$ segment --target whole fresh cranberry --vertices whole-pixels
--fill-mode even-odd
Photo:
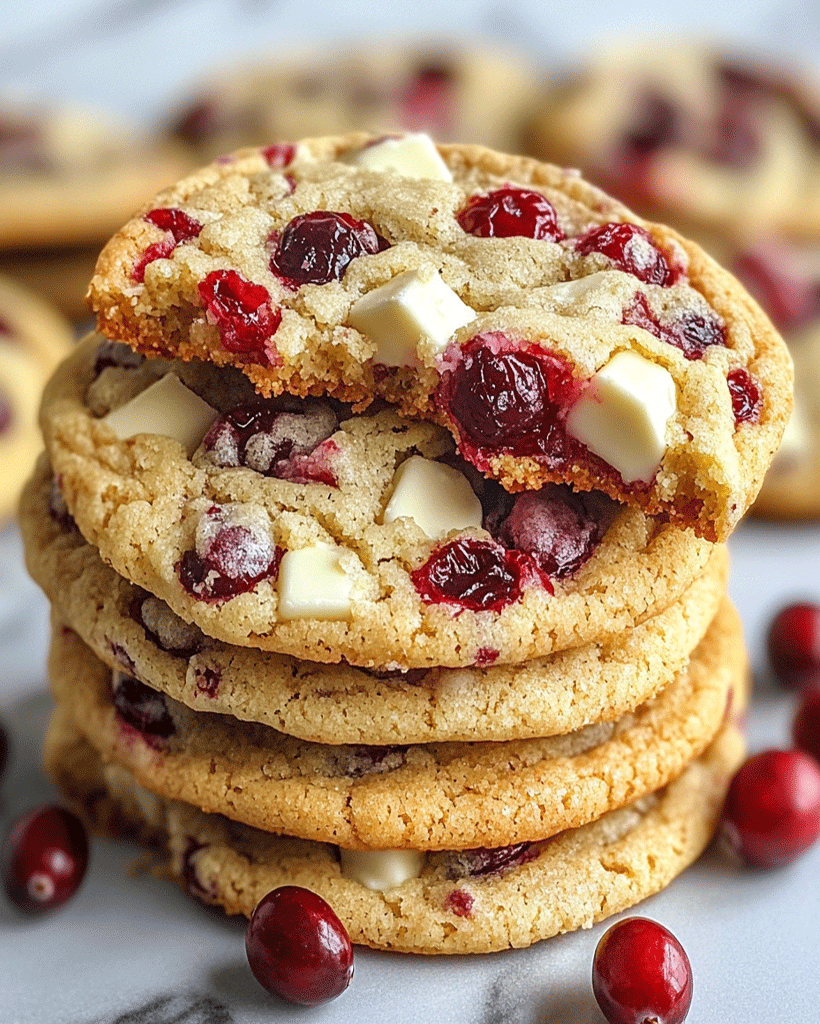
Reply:
[[[794,741],[797,746],[811,755],[820,764],[820,689],[814,689],[804,693],[793,722],[793,728],[792,732]]]
[[[631,223],[606,223],[590,230],[575,242],[575,250],[584,256],[597,252],[609,258],[617,269],[633,275],[645,283],[667,286],[675,282],[677,275],[646,229]]]
[[[641,917],[630,917],[611,926],[598,943],[593,960],[592,977],[593,992],[600,1007],[609,1024],[680,1024],[685,1020],[691,1004],[693,985],[691,966],[685,951],[673,934],[657,922]]]
[[[262,898],[252,913],[246,932],[246,952],[251,969],[258,982],[269,992],[291,1002],[306,1006],[317,1005],[339,996],[350,984],[354,970],[352,945],[346,930],[333,910],[323,898],[310,890],[296,886],[285,886],[275,889]]]
[[[329,211],[315,211],[293,218],[285,227],[279,236],[270,262],[272,271],[294,288],[307,283],[324,284],[332,280],[341,280],[350,262],[359,256],[376,253],[387,245],[371,225],[348,214]]]
[[[564,233],[558,225],[556,211],[550,202],[542,195],[534,190],[517,188],[508,185],[489,193],[473,196],[459,212],[456,219],[464,231],[479,237],[505,237],[520,236],[540,240],[558,241],[564,237]]]
[[[820,605],[809,602],[792,603],[781,609],[771,622],[767,635],[767,647],[770,664],[775,677],[785,686],[797,689],[820,686]]]
[[[6,836],[3,849],[3,872],[6,891],[11,901],[26,912],[37,913],[53,909],[65,903],[76,893],[83,879],[88,863],[88,839],[84,825],[76,814],[60,806],[49,805],[31,811],[17,819],[12,825]]]
[[[812,757],[800,750],[768,750],[749,758],[736,774],[731,783],[724,808],[723,830],[728,843],[748,864],[764,867],[775,867],[788,863],[812,846],[820,834],[820,767]]]

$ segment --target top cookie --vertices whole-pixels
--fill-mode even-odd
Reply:
[[[310,136],[331,135],[356,129],[377,132],[426,130],[441,140],[478,143],[509,152],[520,151],[522,128],[540,86],[540,75],[520,55],[485,44],[465,46],[448,42],[380,41],[379,46],[328,52],[327,48],[264,54],[212,77],[170,118],[169,135],[189,149],[197,165],[238,148]]]
[[[215,163],[164,192],[107,244],[89,292],[101,332],[145,352],[240,366],[261,393],[327,394],[366,406],[376,395],[450,428],[465,459],[512,491],[538,488],[546,481],[569,481],[582,490],[595,489],[686,525],[710,540],[725,538],[753,499],[782,432],[791,404],[791,365],[783,343],[751,298],[698,247],[665,228],[646,224],[570,172],[473,146],[435,146],[423,134],[378,140],[356,134],[238,153]]]
[[[546,92],[527,137],[530,150],[540,157],[580,167],[589,177],[651,217],[730,234],[782,233],[810,237],[820,231],[820,98],[810,84],[793,73],[768,66],[761,58],[741,57],[698,45],[636,45],[634,41],[626,48],[610,51]]]

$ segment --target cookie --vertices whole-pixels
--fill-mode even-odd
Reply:
[[[733,690],[744,688],[747,665],[738,616],[727,600],[687,665],[657,697],[613,723],[594,724],[567,736],[504,742],[377,746],[313,744],[286,736],[270,728],[221,715],[197,713],[99,661],[72,630],[56,625],[48,669],[56,702],[70,710],[76,725],[104,758],[128,769],[142,786],[164,797],[178,799],[267,831],[335,843],[349,849],[465,849],[538,840],[588,822],[668,783],[702,752],[719,729]]]
[[[694,529],[709,540],[724,540],[753,499],[779,441],[791,406],[791,368],[786,349],[757,305],[697,247],[664,227],[646,224],[568,171],[474,146],[434,146],[426,135],[384,140],[355,134],[300,142],[273,159],[266,150],[245,150],[216,162],[160,194],[104,248],[88,294],[102,334],[147,352],[238,365],[262,392],[325,393],[364,405],[378,395],[451,429],[464,458],[511,490],[535,489],[548,481],[568,481],[585,490],[594,488]]]
[[[808,78],[755,57],[738,55],[701,45],[637,44],[633,41],[628,46],[608,51],[546,90],[528,134],[527,148],[540,158],[580,167],[585,174],[651,218],[725,234],[778,234],[814,238],[820,230],[820,98]]]
[[[317,660],[391,669],[517,663],[594,640],[616,636],[673,603],[703,570],[714,546],[696,536],[594,492],[577,495],[559,484],[514,496],[474,473],[455,453],[449,433],[429,422],[400,418],[392,408],[362,415],[324,399],[259,399],[242,373],[204,363],[144,362],[124,345],[115,351],[91,337],[57,371],[45,396],[42,418],[46,443],[64,500],[82,532],[116,571],[168,604],[174,612],[217,640]],[[191,452],[169,436],[133,432],[148,429],[176,433]]]
[[[356,129],[378,133],[401,131],[429,131],[441,140],[478,143],[515,153],[521,146],[520,128],[541,78],[522,55],[486,45],[380,40],[378,47],[298,52],[276,51],[224,70],[203,84],[169,120],[170,137],[188,147],[197,166],[240,147],[289,141],[306,136],[332,135]]]
[[[0,276],[0,522],[5,522],[14,514],[23,483],[30,474],[43,444],[37,426],[38,409],[43,388],[58,363],[70,352],[74,339],[70,326],[58,313],[36,295]]]
[[[39,109],[5,106],[0,112],[0,209],[4,210],[0,226],[0,251],[101,243],[154,192],[175,179],[184,170],[185,162],[174,148],[138,138],[135,132],[113,126],[100,112],[68,108]]]
[[[7,278],[40,295],[73,323],[78,324],[88,320],[89,312],[85,299],[88,283],[93,273],[100,247],[99,242],[95,245],[32,249],[28,248],[0,251],[0,275]]]
[[[418,867],[418,875],[376,891],[343,871],[336,846],[266,834],[183,804],[164,801],[140,787],[126,771],[114,765],[104,766],[95,751],[59,710],[48,731],[44,767],[61,791],[99,830],[124,830],[144,842],[165,835],[169,874],[199,900],[248,917],[264,894],[283,884],[302,885],[319,893],[333,906],[355,943],[399,951],[434,954],[484,952],[524,946],[560,933],[587,927],[661,890],[701,854],[715,830],[728,783],[744,757],[743,738],[732,721],[727,721],[710,747],[667,787],[586,825],[533,845],[459,853],[427,853]]]
[[[612,721],[658,694],[683,667],[713,618],[726,584],[726,550],[717,545],[704,570],[677,602],[607,643],[590,644],[521,665],[383,672],[362,670],[345,664],[322,664],[216,642],[174,614],[165,603],[130,583],[106,566],[56,506],[49,506],[50,488],[45,477],[25,495],[22,525],[28,569],[46,593],[58,617],[76,631],[100,660],[199,712],[214,712],[260,723],[310,741],[340,744],[401,744],[451,740],[510,740],[569,733],[594,722]]]

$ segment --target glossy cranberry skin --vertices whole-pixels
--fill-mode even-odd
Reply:
[[[780,610],[771,622],[767,635],[767,650],[772,671],[780,683],[787,687],[797,689],[820,686],[820,605],[809,602],[789,604]]]
[[[7,833],[3,849],[3,871],[5,888],[9,899],[25,912],[38,913],[54,909],[68,901],[78,890],[86,871],[89,853],[88,840],[85,828],[78,816],[64,808],[54,805],[48,805],[34,810],[17,819]]]
[[[507,551],[500,545],[463,537],[437,548],[425,564],[411,573],[412,582],[423,600],[431,604],[448,604],[474,611],[499,611],[520,598],[522,589],[525,557],[519,552]]]
[[[688,360],[694,360],[702,358],[707,348],[714,345],[726,346],[726,329],[716,318],[690,312],[666,324],[661,324],[649,308],[646,297],[642,292],[638,292],[632,304],[623,311],[622,323],[638,326],[648,331],[663,341],[680,349]]]
[[[759,421],[762,408],[762,396],[759,384],[745,368],[737,368],[730,371],[727,375],[727,383],[730,393],[733,411],[736,425],[745,422],[755,422]]]
[[[309,283],[323,284],[333,280],[341,280],[351,260],[363,255],[376,253],[387,245],[369,223],[354,218],[350,214],[327,211],[315,211],[294,218],[286,225],[278,239],[271,260],[271,270],[293,288]]]
[[[797,747],[809,754],[820,764],[820,689],[813,689],[804,693],[794,719],[792,732],[794,741]]]
[[[673,284],[677,276],[665,256],[658,248],[648,231],[637,225],[629,223],[607,223],[589,231],[575,243],[575,248],[582,256],[597,252],[609,258],[617,269],[633,275],[645,283],[667,286]]]
[[[115,676],[112,698],[113,705],[121,719],[137,731],[147,737],[166,739],[175,732],[175,726],[163,694],[130,676]]]
[[[262,155],[270,166],[276,168],[282,168],[288,166],[294,159],[296,152],[296,145],[289,143],[279,143],[268,146],[262,149]]]
[[[160,240],[148,246],[139,262],[135,266],[131,276],[138,282],[144,281],[146,267],[154,261],[170,257],[178,245],[198,236],[202,226],[183,211],[175,208],[160,208],[148,212],[142,219],[169,233],[169,237]]]
[[[262,898],[250,918],[246,933],[246,952],[251,969],[258,982],[270,993],[291,1002],[307,1006],[317,1005],[337,997],[349,986],[354,970],[352,946],[347,932],[330,906],[317,894],[305,888],[294,886],[283,886],[272,891]]]
[[[210,272],[199,286],[199,293],[208,313],[210,321],[218,327],[221,343],[229,351],[236,353],[264,353],[268,342],[278,327],[281,320],[281,311],[272,308],[269,294],[263,286],[250,282],[235,270],[218,270]]]
[[[598,943],[593,960],[592,977],[593,992],[600,1007],[609,1024],[682,1024],[690,1008],[693,989],[692,971],[687,955],[674,935],[658,923],[642,917],[630,917],[611,926]]]
[[[786,864],[811,847],[820,835],[820,766],[811,756],[800,750],[766,750],[748,759],[735,775],[730,786],[724,809],[723,830],[728,843],[746,863],[762,867],[776,867]]]
[[[506,186],[490,193],[471,197],[466,205],[457,215],[457,221],[465,232],[481,237],[505,237],[520,236],[540,240],[558,241],[565,235],[558,225],[556,210],[544,196],[532,190]]]

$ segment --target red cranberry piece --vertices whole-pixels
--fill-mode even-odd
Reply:
[[[151,244],[133,270],[132,277],[138,282],[143,282],[147,265],[158,259],[169,258],[178,245],[198,236],[203,226],[183,211],[175,208],[158,208],[144,214],[144,220],[169,233],[170,237]]]
[[[499,545],[489,542],[465,538],[455,540],[438,548],[423,566],[411,573],[412,582],[423,600],[428,603],[449,604],[474,611],[499,611],[520,598],[525,572],[524,556],[514,551],[507,551]]]
[[[556,211],[550,202],[541,194],[532,190],[506,186],[487,194],[471,197],[465,207],[456,215],[458,222],[465,232],[481,237],[503,237],[520,236],[541,240],[559,241],[565,235],[558,225]]]
[[[351,261],[363,255],[376,253],[388,245],[368,223],[354,218],[350,214],[327,211],[316,211],[293,218],[285,227],[278,238],[271,262],[271,270],[293,288],[309,283],[323,284],[333,280],[341,280]]]
[[[26,912],[35,913],[54,909],[72,898],[79,888],[87,868],[89,851],[87,834],[83,824],[77,815],[59,806],[45,806],[27,813],[14,822],[6,836],[3,852],[3,870],[6,892],[13,903]]]
[[[813,689],[804,693],[793,723],[793,736],[796,746],[810,755],[820,764],[820,689]]]
[[[132,677],[114,673],[112,701],[117,713],[123,721],[144,736],[165,740],[175,732],[174,722],[169,712],[164,695]]]
[[[354,969],[352,946],[347,932],[332,908],[315,892],[296,886],[284,886],[273,890],[261,899],[250,918],[246,933],[246,952],[251,969],[256,979],[267,991],[288,1001],[307,1006],[317,1005],[339,996],[350,984]]]
[[[407,747],[398,745],[375,746],[371,745],[353,745],[348,748],[345,756],[341,758],[343,771],[346,776],[353,778],[358,778],[371,774],[378,774],[394,770],[405,763]]]
[[[456,888],[451,891],[446,898],[445,903],[445,908],[459,917],[470,918],[473,907],[475,901],[473,895],[467,890]]]
[[[598,943],[593,960],[592,981],[594,995],[609,1024],[682,1024],[688,1013],[692,999],[693,981],[691,967],[684,949],[672,933],[656,922],[640,917],[632,917],[621,921],[610,927]]]
[[[646,229],[632,223],[606,223],[589,231],[575,243],[575,249],[582,255],[587,256],[594,252],[600,253],[609,258],[617,269],[633,275],[645,283],[667,286],[673,284],[677,275]]]
[[[538,853],[534,844],[528,841],[497,848],[476,848],[448,854],[447,873],[449,878],[476,877],[500,874],[533,860]]]
[[[450,130],[455,121],[454,78],[452,68],[442,64],[430,64],[419,68],[404,94],[399,100],[399,123],[410,131],[428,130],[436,134],[444,133]]]
[[[729,845],[749,864],[764,867],[775,867],[788,863],[812,846],[820,834],[820,766],[812,757],[800,750],[768,750],[749,758],[736,774],[731,783],[724,808],[723,829]]]
[[[617,511],[617,506],[601,495],[588,495],[575,493],[566,485],[549,484],[536,492],[524,492],[517,495],[509,515],[500,525],[498,539],[507,547],[526,552],[547,576],[553,578],[571,578],[593,554]]]
[[[268,146],[262,149],[262,155],[270,166],[276,168],[283,168],[289,165],[294,159],[296,152],[296,145],[288,143],[279,143]]]
[[[667,324],[661,324],[649,308],[646,296],[642,292],[638,292],[630,306],[625,309],[622,318],[622,323],[641,327],[665,342],[679,348],[689,360],[701,359],[708,346],[716,345],[726,346],[726,328],[715,318],[692,312],[685,313],[679,318]]]
[[[494,648],[484,647],[480,647],[477,652],[473,664],[479,668],[489,667],[495,663],[499,657],[500,651]]]
[[[651,154],[679,142],[681,135],[681,111],[668,97],[650,90],[639,97],[632,122],[623,139],[623,144],[630,153]]]
[[[207,143],[223,126],[220,114],[220,106],[217,100],[211,97],[205,97],[196,101],[187,108],[171,128],[171,134],[183,142],[194,147],[199,147]]]
[[[534,346],[521,347],[500,334],[485,334],[471,339],[457,351],[457,361],[454,367],[443,371],[437,391],[437,403],[447,409],[459,432],[463,454],[480,469],[485,468],[483,453],[509,452],[514,455],[540,455],[551,465],[560,465],[566,460],[571,444],[562,425],[564,411],[576,397],[579,386],[574,378],[570,364],[560,358]]]
[[[759,421],[762,405],[762,396],[759,384],[745,368],[737,368],[730,371],[727,375],[727,384],[729,388],[736,426],[743,422],[755,422]]]
[[[281,320],[281,310],[271,308],[270,295],[264,287],[249,281],[235,270],[217,270],[208,274],[204,281],[199,284],[199,294],[206,307],[209,321],[218,327],[222,345],[229,351],[236,353],[264,353],[270,339],[277,329]]]
[[[198,693],[205,695],[210,699],[215,699],[219,692],[222,677],[220,672],[210,667],[194,666],[194,672],[195,686]]]
[[[767,634],[767,647],[770,664],[775,677],[785,686],[798,689],[820,686],[820,605],[808,602],[791,604],[781,609],[772,621]]]

